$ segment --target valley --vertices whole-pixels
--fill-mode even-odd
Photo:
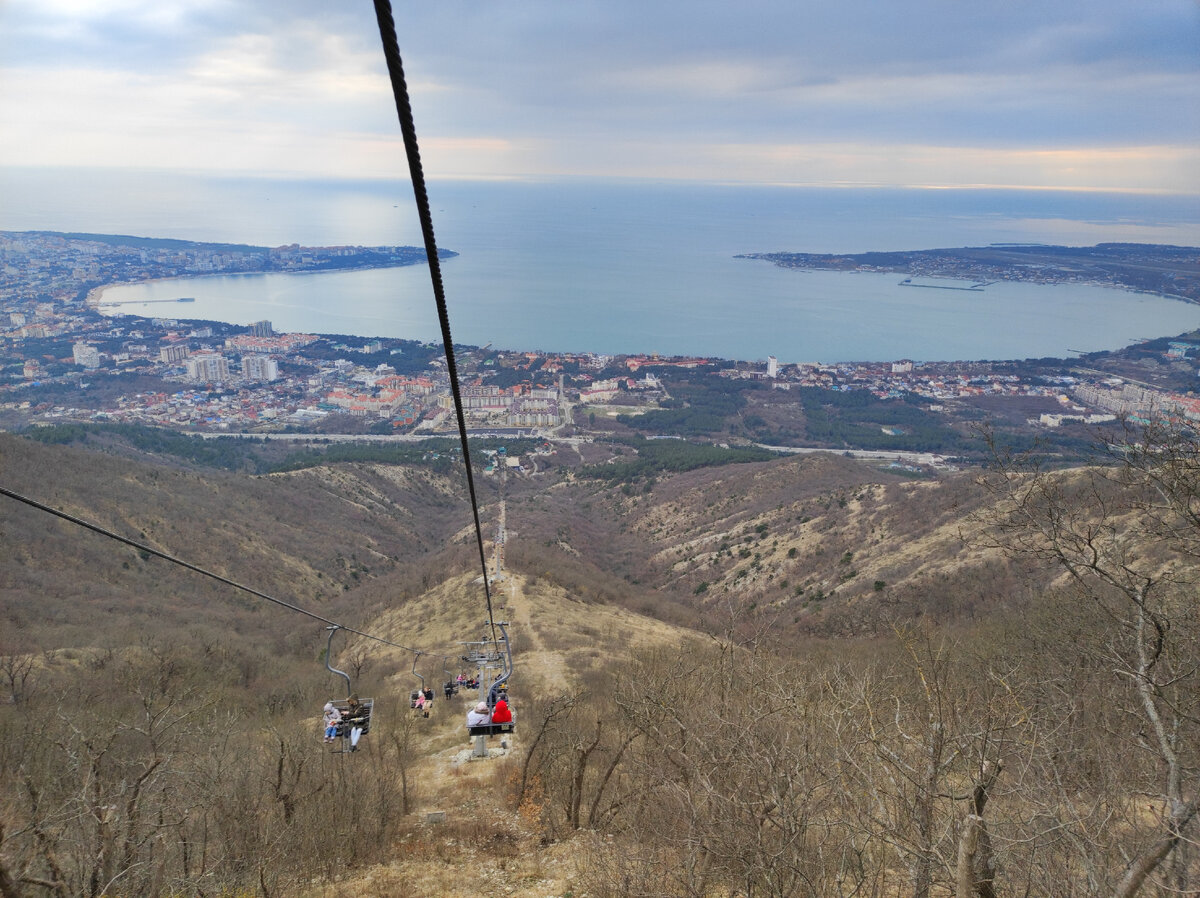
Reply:
[[[5,796],[0,865],[11,895],[72,894],[119,876],[130,893],[323,894],[345,888],[392,896],[496,893],[546,896],[624,894],[709,895],[742,881],[748,894],[804,894],[801,882],[850,883],[862,894],[950,894],[963,870],[1051,895],[1064,880],[1129,878],[1132,861],[1150,865],[1164,826],[1186,827],[1199,768],[1190,695],[1191,554],[1175,535],[1185,518],[1139,500],[1167,457],[1194,472],[1193,444],[1156,431],[1154,453],[1125,453],[1114,465],[1039,473],[1001,460],[997,469],[916,478],[832,453],[714,463],[612,481],[537,452],[508,477],[504,570],[491,572],[495,612],[512,626],[517,733],[474,762],[461,724],[472,693],[435,701],[432,717],[409,716],[413,668],[432,684],[463,669],[460,645],[486,636],[483,599],[462,475],[446,457],[316,456],[275,474],[222,470],[111,432],[74,446],[0,434],[4,480],[32,498],[381,640],[350,636],[332,659],[378,707],[378,718],[358,755],[331,755],[319,740],[321,703],[342,687],[324,668],[322,625],[7,498],[0,505],[2,614],[2,776],[22,786]],[[1178,732],[1168,756],[1150,733],[1114,733],[1130,715]],[[1138,619],[1160,626],[1168,650],[1148,667]],[[482,474],[484,533],[494,534],[497,481]],[[955,866],[970,827],[981,827],[989,841]],[[1184,848],[1165,874],[1183,883],[1192,875],[1190,855]],[[1160,492],[1186,508],[1191,472]],[[1045,834],[1065,827],[1087,842],[1046,841]],[[1138,809],[1145,794],[1164,816],[1165,824]],[[321,838],[331,827],[354,836],[352,844]]]

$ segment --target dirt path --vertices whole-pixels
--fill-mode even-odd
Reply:
[[[477,694],[467,691],[452,701],[436,700],[433,718],[418,720],[418,742],[409,775],[414,790],[415,812],[406,820],[390,861],[341,881],[316,884],[297,898],[327,898],[331,895],[357,894],[396,898],[424,895],[466,898],[488,895],[552,898],[583,894],[579,862],[585,837],[547,841],[534,807],[513,808],[513,789],[537,724],[539,698],[571,689],[598,656],[615,665],[642,647],[677,645],[687,632],[616,606],[588,604],[548,579],[517,574],[495,583],[492,594],[497,616],[508,621],[513,642],[513,687],[516,733],[488,740],[489,758],[471,759],[472,742],[465,730],[465,713]],[[385,614],[374,627],[402,639],[415,638],[450,645],[478,628],[477,580],[465,575]],[[408,679],[401,673],[402,690],[395,699],[406,714]]]
[[[522,646],[519,654],[514,651],[514,679],[519,679],[523,691],[542,692],[553,689],[568,681],[568,672],[562,652],[547,649],[543,639],[534,623],[535,608],[526,591],[526,581],[524,577],[508,575],[498,591],[507,603],[509,619],[513,625],[514,641]]]

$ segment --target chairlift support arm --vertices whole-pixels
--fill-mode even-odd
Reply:
[[[494,623],[499,629],[502,637],[503,651],[500,658],[504,663],[504,671],[493,683],[489,690],[488,701],[489,709],[495,707],[496,697],[511,675],[513,670],[511,648],[505,622],[498,622]]]
[[[329,632],[325,661],[325,665],[330,672],[345,678],[348,698],[352,693],[352,687],[351,680],[348,674],[338,669],[333,668],[330,663],[332,655],[332,640],[335,632],[342,628],[336,625],[325,627]]]

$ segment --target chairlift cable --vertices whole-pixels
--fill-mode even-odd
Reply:
[[[488,619],[493,641],[497,640],[478,503],[471,465],[466,426],[432,220],[412,114],[398,46],[390,3],[386,0],[375,0],[375,7],[408,160],[438,312],[464,460],[482,571]],[[289,610],[372,641],[419,655],[425,652],[340,623],[297,605],[278,598],[84,519],[52,507],[0,485],[0,494],[79,526]]]
[[[375,0],[374,5],[408,162],[411,180],[421,225],[442,335],[449,379],[455,408],[482,570],[488,620],[494,642],[497,637],[490,590],[484,542],[469,451],[467,433],[438,253],[411,105],[402,64],[390,0]]]
[[[302,607],[270,595],[138,541],[122,535],[99,525],[42,503],[4,487],[0,485],[0,494],[89,530],[180,566],[274,604],[328,625],[376,642],[406,651],[422,653],[418,650],[337,622]]]

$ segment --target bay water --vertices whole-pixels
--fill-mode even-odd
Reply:
[[[512,182],[432,182],[429,189],[439,246],[460,253],[442,265],[455,342],[503,348],[709,356],[755,360],[774,354],[781,362],[988,359],[1067,356],[1200,327],[1200,305],[1093,286],[997,283],[979,293],[899,287],[899,275],[782,270],[762,261],[735,258],[739,253],[780,251],[845,253],[1015,243],[1143,242],[1200,246],[1200,211],[1194,198],[1045,191],[872,189],[593,181],[528,181]],[[266,245],[421,244],[412,191],[404,181],[328,181],[0,169],[0,229],[94,232]],[[215,276],[108,288],[103,297],[127,314],[220,320],[241,324],[269,318],[277,330],[436,340],[438,333],[428,269],[415,267],[330,273]],[[140,303],[182,296],[195,297],[188,305]]]

